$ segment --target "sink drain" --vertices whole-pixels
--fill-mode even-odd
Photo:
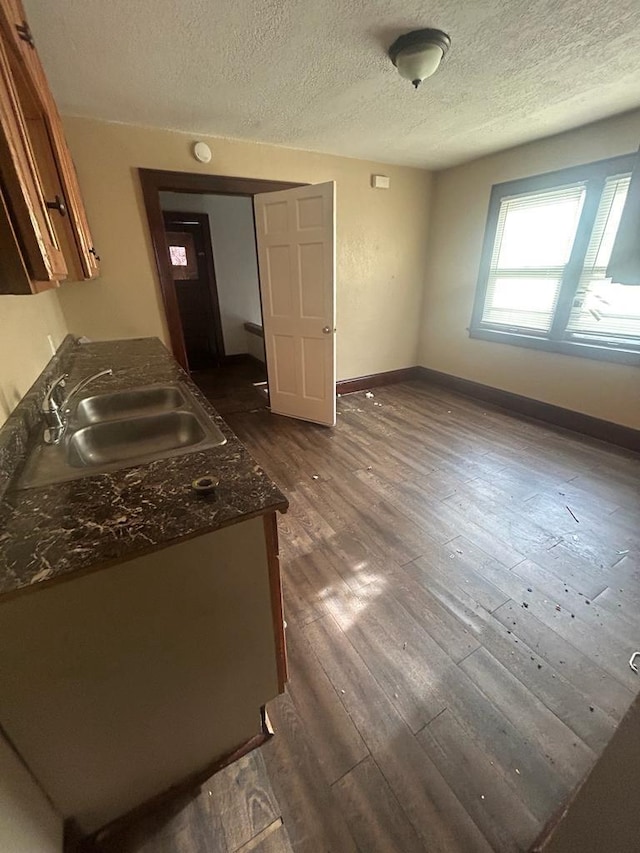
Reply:
[[[191,485],[192,489],[201,495],[211,495],[215,493],[219,483],[218,479],[211,475],[204,475],[194,480]]]

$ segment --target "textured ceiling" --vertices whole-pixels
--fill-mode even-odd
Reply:
[[[27,13],[62,113],[266,142],[375,160],[439,168],[640,106],[640,0],[432,0],[155,0],[26,0]],[[397,73],[385,54],[389,45],[400,32],[426,26],[442,28],[452,37],[452,48],[440,70],[416,92]]]

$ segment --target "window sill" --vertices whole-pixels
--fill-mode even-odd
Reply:
[[[624,364],[635,366],[640,366],[640,352],[629,350],[617,349],[571,341],[553,341],[535,336],[484,328],[469,329],[469,336],[473,338],[550,352]]]

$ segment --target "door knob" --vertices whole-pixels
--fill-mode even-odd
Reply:
[[[324,334],[331,334],[333,330],[330,326],[324,326],[322,330]]]
[[[46,205],[47,209],[52,210],[57,210],[61,216],[65,216],[67,212],[66,206],[60,197],[57,194],[54,201],[46,201]]]

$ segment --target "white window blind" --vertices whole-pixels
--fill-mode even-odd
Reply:
[[[490,266],[482,319],[482,323],[512,330],[547,333],[551,327],[565,268],[570,258],[586,193],[586,184],[582,182],[547,190],[505,198],[501,202]]]
[[[631,175],[612,176],[606,181],[593,228],[576,297],[567,327],[568,336],[574,339],[579,338],[588,339],[596,343],[599,338],[604,341],[619,341],[621,345],[638,342],[640,338],[640,287],[617,284],[606,277],[606,272],[628,190]]]

